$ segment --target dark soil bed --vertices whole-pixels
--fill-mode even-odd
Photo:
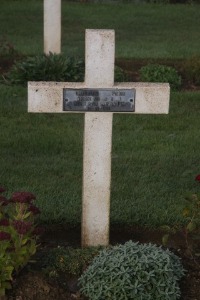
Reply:
[[[81,232],[80,228],[70,228],[67,226],[51,226],[46,229],[46,231],[41,240],[41,244],[35,259],[36,260],[35,264],[31,264],[24,270],[15,279],[13,283],[13,289],[8,292],[7,299],[10,300],[50,300],[71,299],[83,300],[77,288],[76,281],[74,278],[69,278],[65,289],[62,287],[54,280],[47,278],[42,271],[41,267],[42,263],[42,257],[48,253],[49,249],[55,248],[58,246],[71,247],[80,247],[81,243]],[[185,277],[181,282],[181,291],[182,293],[181,300],[200,300],[200,259],[198,258],[193,259],[191,256],[186,253],[184,238],[181,233],[178,233],[172,237],[169,246],[170,250],[174,252],[182,258],[182,262],[187,272]],[[144,228],[113,226],[110,233],[110,244],[123,243],[129,240],[138,241],[143,243],[147,242],[155,243],[160,246],[163,233],[157,230],[152,230]]]

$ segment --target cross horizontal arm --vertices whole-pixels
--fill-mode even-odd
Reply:
[[[70,83],[54,82],[28,82],[28,112],[49,113],[72,113],[72,111],[63,111],[63,88],[78,89],[83,89],[89,87],[84,83],[77,83],[68,82]],[[112,88],[110,86],[107,88],[120,89],[136,89],[135,100],[135,112],[118,112],[121,113],[152,114],[167,114],[169,110],[170,87],[168,83],[128,83],[115,83]]]

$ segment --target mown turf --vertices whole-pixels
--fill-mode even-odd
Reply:
[[[200,93],[187,93],[172,93],[171,98],[169,115],[115,115],[113,125],[112,178],[111,201],[111,222],[126,223],[154,226],[170,223],[182,222],[181,210],[184,196],[189,192],[198,192],[200,187],[194,181],[195,174],[200,173],[199,164],[200,134]],[[20,87],[9,87],[1,84],[0,92],[0,183],[8,188],[8,196],[12,191],[27,190],[37,194],[37,203],[42,211],[41,222],[71,222],[76,224],[81,221],[82,156],[83,130],[84,119],[82,114],[75,115],[47,114],[27,114],[27,89]]]
[[[181,210],[184,205],[183,200],[186,193],[199,191],[199,187],[194,180],[196,174],[200,173],[199,164],[200,134],[200,92],[183,92],[171,94],[170,115],[153,116],[137,115],[115,115],[113,125],[112,178],[111,201],[111,222],[124,223],[153,226],[182,222]],[[0,85],[0,184],[8,188],[8,197],[13,191],[24,190],[31,191],[37,195],[37,203],[42,211],[41,222],[65,222],[80,223],[81,219],[82,157],[84,115],[27,114],[27,88]],[[84,32],[86,28],[102,28],[115,29],[116,35],[116,56],[126,58],[186,58],[190,56],[200,54],[199,42],[200,38],[200,13],[199,6],[185,5],[164,5],[102,4],[86,4],[63,2],[62,15],[62,51],[67,54],[84,56]],[[26,55],[39,53],[43,52],[43,31],[42,0],[1,0],[0,9],[0,36],[5,36],[18,50]]]
[[[132,4],[96,3],[73,3],[62,1],[62,51],[67,54],[84,56],[84,37],[86,28],[96,28],[115,29],[116,35],[116,56],[130,58],[130,57],[141,58],[182,58],[200,54],[199,39],[200,41],[200,10],[198,5],[153,5],[148,4],[136,5]],[[42,53],[43,49],[43,0],[1,0],[0,19],[0,36],[4,35],[17,49],[26,54]]]

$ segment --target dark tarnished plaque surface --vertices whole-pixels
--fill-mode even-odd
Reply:
[[[114,112],[135,112],[135,89],[73,89],[63,88],[63,111],[82,111],[89,112],[87,111]]]

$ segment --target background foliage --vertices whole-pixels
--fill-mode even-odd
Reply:
[[[148,64],[140,69],[140,77],[141,81],[148,82],[154,82],[169,83],[172,90],[176,90],[180,88],[181,84],[181,77],[176,70],[172,67],[167,66],[163,65],[155,64]]]

